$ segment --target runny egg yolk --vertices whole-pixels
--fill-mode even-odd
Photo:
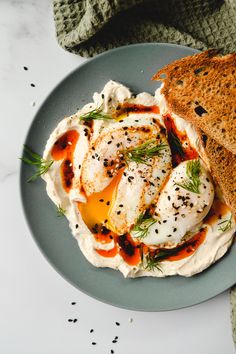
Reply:
[[[113,204],[115,200],[118,186],[123,173],[123,169],[121,169],[116,176],[112,179],[110,184],[102,191],[97,193],[94,193],[88,197],[86,203],[78,202],[78,207],[82,217],[85,223],[89,229],[92,229],[97,223],[98,225],[102,224],[106,226],[112,230],[112,225],[109,224],[109,213]]]

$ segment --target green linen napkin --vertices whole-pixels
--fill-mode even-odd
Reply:
[[[54,0],[54,17],[58,42],[65,50],[85,56],[93,56],[106,50],[126,44],[148,42],[165,42],[181,44],[202,50],[212,47],[221,49],[225,53],[236,51],[236,0],[120,0]],[[231,292],[231,315],[234,340],[236,344],[236,286]]]
[[[236,285],[232,288],[231,289],[230,295],[231,311],[231,321],[232,325],[233,337],[235,345],[236,347]]]
[[[63,48],[71,52],[86,56],[92,56],[101,52],[115,47],[132,43],[151,42],[167,42],[181,44],[202,50],[212,47],[222,49],[223,53],[231,52],[236,50],[236,0],[230,0],[117,0],[54,0],[54,16],[58,41]]]

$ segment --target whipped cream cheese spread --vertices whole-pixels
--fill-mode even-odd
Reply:
[[[92,103],[87,104],[75,114],[62,120],[50,135],[45,148],[43,159],[54,162],[43,176],[49,197],[59,207],[64,209],[73,235],[77,239],[80,249],[89,262],[98,267],[108,267],[121,271],[125,277],[153,276],[160,277],[175,275],[189,276],[201,272],[224,255],[231,245],[236,228],[234,218],[229,207],[225,203],[218,186],[211,176],[208,162],[196,131],[192,125],[169,111],[164,97],[158,88],[154,96],[144,92],[134,96],[128,88],[117,82],[109,81],[101,92],[94,94]]]

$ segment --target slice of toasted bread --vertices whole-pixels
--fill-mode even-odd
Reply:
[[[230,206],[234,214],[236,215],[236,156],[226,149],[221,145],[219,145],[216,141],[199,130],[199,135],[202,143],[204,147],[205,151],[211,170],[213,176],[218,183],[222,191],[227,204]]]
[[[164,94],[168,105],[171,111],[191,122],[201,129],[219,143],[235,154],[236,154],[236,52],[225,56],[219,56],[217,50],[212,49],[207,51],[172,62],[164,67],[154,75],[153,80],[159,80],[163,81],[164,85],[161,92]]]

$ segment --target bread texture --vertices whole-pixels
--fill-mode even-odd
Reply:
[[[165,95],[168,106],[171,111],[192,123],[225,148],[236,154],[236,53],[220,56],[217,50],[212,49],[195,55],[186,57],[175,61],[167,65],[160,70],[153,76],[153,80],[161,80],[164,84],[161,92]],[[227,162],[231,155],[223,150],[222,155],[216,157],[225,158]],[[226,166],[225,172],[229,172]]]
[[[202,144],[204,147],[204,151],[208,160],[211,170],[212,175],[219,185],[222,191],[227,204],[230,206],[235,216],[236,214],[236,155],[232,154],[229,150],[225,149],[223,146],[218,144],[215,140],[208,136],[202,131],[198,131]]]

